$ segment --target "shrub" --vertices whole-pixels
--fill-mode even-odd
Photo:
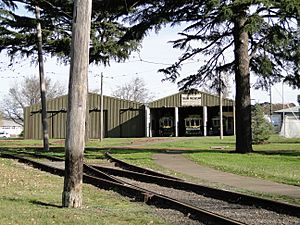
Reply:
[[[270,137],[273,132],[273,127],[271,123],[267,121],[265,117],[264,116],[263,108],[258,104],[256,104],[255,107],[254,111],[252,113],[252,140],[253,144],[262,144],[266,142]]]

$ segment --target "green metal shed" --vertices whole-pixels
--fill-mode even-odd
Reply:
[[[103,98],[103,137],[145,137],[145,108],[143,104],[136,102],[105,96]],[[52,139],[56,139],[65,138],[66,134],[66,129],[67,95],[47,101],[47,109],[49,129],[49,137]],[[42,139],[41,110],[41,104],[37,104],[24,108],[24,139]],[[89,114],[88,112],[89,121],[87,128],[89,138],[100,138],[100,95],[92,93],[89,93],[88,98],[88,106]]]
[[[203,92],[197,91],[187,92],[184,91],[156,100],[148,104],[146,108],[146,137],[159,136],[185,136],[194,135],[198,136],[217,135],[220,133],[220,97],[218,96]],[[235,103],[232,99],[222,98],[222,117],[224,121],[224,132],[226,135],[230,135],[234,134],[235,120]]]
[[[141,137],[164,136],[183,136],[194,135],[198,136],[217,135],[221,132],[221,116],[222,116],[224,135],[233,135],[235,131],[235,102],[230,99],[222,98],[222,111],[220,105],[220,98],[218,96],[198,91],[196,92],[180,92],[170,96],[156,100],[145,105],[141,103],[105,96],[103,99],[103,137]],[[47,101],[47,107],[49,130],[49,134],[50,138],[55,139],[65,138],[66,134],[67,95],[53,99]],[[38,104],[24,108],[24,137],[27,139],[42,139],[41,110],[41,106]],[[86,125],[88,137],[94,139],[100,138],[100,110],[101,95],[90,93],[88,97],[88,122]]]
[[[220,102],[219,101],[219,96],[203,92],[198,91],[189,93],[190,92],[181,91],[181,92],[156,100],[148,104],[149,108],[153,108],[172,107],[177,107],[198,106],[206,106],[208,107],[219,106]],[[230,99],[224,98],[223,99],[223,103],[222,101],[223,106],[234,106],[234,101]]]

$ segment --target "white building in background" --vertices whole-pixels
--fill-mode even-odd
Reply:
[[[300,106],[293,106],[295,107],[291,107],[275,111],[274,113],[273,111],[273,115],[277,116],[280,115],[281,117],[281,121],[279,122],[282,122],[282,119],[286,116],[300,119]]]
[[[300,106],[297,106],[293,107],[280,110],[274,112],[274,115],[281,115],[281,124],[280,135],[281,135],[288,138],[300,138]]]
[[[11,120],[8,120],[4,119],[0,121],[0,132],[2,132],[6,133],[8,137],[17,137],[22,133],[23,129],[24,128],[20,125],[16,123]]]

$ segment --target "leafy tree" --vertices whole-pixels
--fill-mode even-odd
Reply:
[[[252,119],[252,133],[253,143],[256,144],[261,144],[266,142],[270,137],[273,132],[273,128],[271,123],[266,120],[263,110],[262,106],[261,106],[258,104],[256,104],[253,112]]]
[[[119,98],[133,101],[145,103],[151,101],[153,98],[152,94],[150,92],[146,87],[146,85],[143,79],[138,77],[134,78],[129,82],[121,86],[117,86],[117,89],[111,94],[115,97],[117,97]]]
[[[0,33],[0,51],[6,50],[7,53],[12,59],[18,56],[23,57],[35,57],[37,53],[36,40],[36,24],[38,21],[33,17],[36,3],[36,0],[5,0],[0,5],[0,22],[1,26]],[[131,51],[136,50],[138,46],[137,41],[131,41],[125,42],[121,45],[117,43],[118,41],[128,29],[124,25],[120,24],[116,18],[114,11],[118,9],[115,4],[103,1],[95,1],[93,8],[91,34],[91,42],[89,63],[102,63],[109,66],[109,60],[123,60],[127,59]],[[71,41],[71,34],[73,11],[73,1],[69,0],[65,1],[57,0],[41,0],[37,2],[42,10],[40,22],[42,27],[43,45],[43,51],[49,56],[57,57],[63,62],[68,63],[70,59]],[[17,15],[22,5],[27,11],[27,15]]]
[[[273,84],[282,80],[296,88],[300,86],[299,62],[300,56],[300,33],[299,24],[300,5],[298,0],[215,0],[205,0],[201,1],[187,0],[183,1],[179,0],[145,1],[143,7],[135,8],[126,20],[134,24],[120,42],[131,39],[140,40],[152,29],[157,31],[169,23],[172,27],[179,24],[187,25],[180,34],[182,38],[172,41],[173,47],[183,50],[181,57],[171,66],[161,70],[169,80],[176,81],[180,76],[180,70],[184,61],[197,57],[205,58],[205,63],[200,64],[198,71],[182,79],[178,83],[182,89],[202,86],[208,80],[214,80],[220,71],[234,72],[236,85],[236,152],[245,153],[252,151],[250,80],[250,70],[258,77],[256,87],[266,88]]]
[[[0,5],[0,22],[1,26],[0,33],[0,52],[5,50],[12,60],[18,56],[23,57],[31,57],[35,62],[37,54],[40,66],[42,69],[42,50],[49,56],[57,57],[63,62],[67,63],[70,61],[71,49],[71,33],[74,1],[48,0],[5,0]],[[130,41],[121,45],[117,44],[117,41],[127,29],[124,26],[120,25],[113,15],[108,13],[107,9],[110,4],[104,5],[99,3],[94,6],[93,19],[93,25],[91,31],[91,45],[89,51],[89,63],[102,63],[107,66],[110,60],[125,60],[131,51],[137,49],[137,43],[134,41]],[[48,149],[48,131],[47,127],[45,90],[41,90],[42,120],[43,129],[44,149]],[[19,6],[27,10],[26,15],[21,15],[17,10]],[[40,69],[41,81],[41,89],[43,89],[43,73]],[[36,27],[39,34],[36,36]],[[36,18],[32,17],[36,12]],[[40,7],[42,10],[40,16]],[[40,27],[44,28],[41,31]]]
[[[19,83],[15,83],[15,85],[9,89],[8,95],[4,98],[2,102],[2,106],[5,117],[12,119],[15,122],[23,126],[24,117],[23,119],[23,108],[30,105],[40,103],[41,99],[40,96],[39,81],[39,77],[30,77],[25,79]],[[50,78],[46,78],[47,96],[48,99],[52,99],[65,93],[65,89],[59,82],[53,83]]]
[[[94,5],[94,10],[92,13],[92,0],[75,0],[73,5],[73,1],[69,0],[65,1],[57,0],[43,0],[39,1],[39,7],[43,9],[41,17],[39,21],[30,17],[20,16],[14,13],[19,3],[23,3],[29,12],[33,12],[37,0],[5,0],[0,5],[0,22],[1,26],[0,31],[0,51],[5,49],[9,55],[13,58],[18,54],[22,57],[34,56],[37,52],[35,31],[36,23],[41,23],[43,42],[43,50],[52,56],[56,56],[63,61],[68,63],[71,57],[68,105],[67,132],[66,145],[66,170],[63,195],[63,206],[70,207],[80,207],[82,202],[82,190],[83,158],[83,152],[85,143],[83,138],[85,129],[84,124],[86,112],[87,90],[87,63],[102,63],[107,66],[111,59],[118,60],[122,60],[126,59],[131,51],[136,49],[137,45],[135,41],[125,42],[121,45],[116,42],[123,34],[127,28],[119,24],[115,16],[110,14],[106,9],[110,8],[110,1],[101,1]],[[91,21],[91,17],[93,22],[92,27],[90,27]],[[75,12],[73,16],[71,12]]]

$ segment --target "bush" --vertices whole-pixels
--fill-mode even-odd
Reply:
[[[263,108],[258,104],[256,104],[255,107],[254,111],[252,113],[252,140],[253,144],[261,144],[266,143],[266,142],[270,137],[273,132],[273,127],[271,123],[267,121],[265,117],[264,116]]]

